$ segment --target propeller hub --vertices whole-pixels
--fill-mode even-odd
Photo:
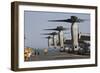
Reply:
[[[60,30],[64,30],[63,26],[57,26],[57,29]]]
[[[72,22],[76,22],[78,19],[79,18],[75,16],[71,16],[71,18]]]

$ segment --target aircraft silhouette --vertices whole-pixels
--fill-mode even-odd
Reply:
[[[65,30],[69,30],[69,28],[65,28],[62,26],[57,26],[57,28],[49,29],[43,29],[46,30],[51,30],[58,31],[58,35],[59,41],[58,46],[59,44],[61,48],[64,48],[64,35],[63,31]]]
[[[48,39],[48,47],[50,48],[52,46],[53,42],[51,41],[53,41],[51,36],[46,36],[48,37],[43,37],[47,39]]]
[[[79,47],[78,43],[78,39],[79,27],[77,23],[84,22],[85,20],[86,19],[81,19],[76,16],[72,16],[68,19],[56,20],[47,20],[50,22],[64,22],[71,23],[71,32],[72,42],[73,48],[72,46],[73,50],[72,48],[73,53],[74,51],[78,51],[79,48],[78,45]]]
[[[57,39],[56,41],[56,35],[59,33],[55,32],[51,32],[53,33],[44,33],[41,35],[52,35],[53,39],[53,44],[55,49],[57,46],[57,41],[56,43]],[[49,38],[49,37],[48,36],[48,38]],[[49,43],[49,40],[48,41]],[[50,45],[49,44],[49,46],[50,46]]]

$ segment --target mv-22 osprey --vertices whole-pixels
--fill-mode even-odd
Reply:
[[[78,51],[79,47],[78,39],[80,38],[78,38],[79,32],[79,28],[78,23],[85,21],[83,19],[79,19],[79,18],[75,16],[71,16],[71,18],[70,19],[56,20],[49,20],[49,22],[66,22],[71,23],[71,31],[72,45],[73,45],[72,48],[72,52]]]
[[[56,43],[57,45],[55,46],[59,45],[61,47],[59,48],[64,48],[64,35],[63,31],[66,30],[68,30],[68,28],[64,28],[63,26],[57,26],[56,28],[50,29],[43,29],[45,30],[49,30],[58,31],[58,34],[55,35],[58,36],[58,41],[60,41]],[[57,42],[57,37],[56,37],[52,40],[56,40]]]
[[[56,37],[58,33],[54,32],[50,33],[44,33],[41,35],[50,35],[48,37],[44,37],[48,39],[48,46],[50,49],[53,44],[54,48],[58,47],[57,46],[56,39]]]

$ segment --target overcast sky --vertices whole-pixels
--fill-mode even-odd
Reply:
[[[90,33],[90,14],[76,13],[69,13],[65,12],[67,13],[61,12],[46,12],[30,11],[24,11],[24,27],[25,43],[25,47],[39,48],[43,48],[48,47],[47,39],[46,39],[42,37],[46,37],[46,35],[41,35],[41,33],[46,33],[51,32],[53,31],[47,31],[42,29],[56,28],[58,26],[62,26],[66,28],[70,28],[71,27],[71,23],[63,22],[48,22],[48,20],[52,20],[55,19],[53,20],[60,19],[67,19],[71,17],[69,16],[73,16],[73,15],[78,17],[82,19],[88,19],[85,21],[77,24],[79,24],[79,32],[86,33]],[[70,34],[64,34],[66,38],[71,38],[70,33],[71,33],[70,30],[65,30],[67,31],[63,31]]]

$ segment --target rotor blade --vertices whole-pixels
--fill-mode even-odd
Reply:
[[[47,20],[50,22],[69,22],[70,23],[74,22],[76,21],[74,21],[70,19],[65,19],[63,20]],[[88,20],[86,19],[77,19],[76,22],[83,22]]]
[[[55,28],[53,29],[43,29],[46,30],[58,30]]]
[[[75,22],[80,22],[89,21],[89,19],[79,19]]]
[[[63,20],[47,20],[50,22],[72,22],[71,19],[65,19]]]
[[[63,28],[63,30],[69,30],[71,28]]]
[[[51,33],[42,33],[44,34],[40,34],[43,35],[51,35]]]
[[[54,31],[59,30],[69,30],[71,28],[57,28],[53,29],[43,29],[46,30],[56,30]]]
[[[51,33],[44,33],[41,35],[57,35],[59,33],[53,32]]]
[[[84,22],[86,20],[82,19],[79,19],[75,22]]]
[[[44,38],[48,38],[46,39],[51,38],[53,38],[49,36],[47,37],[42,37]]]

